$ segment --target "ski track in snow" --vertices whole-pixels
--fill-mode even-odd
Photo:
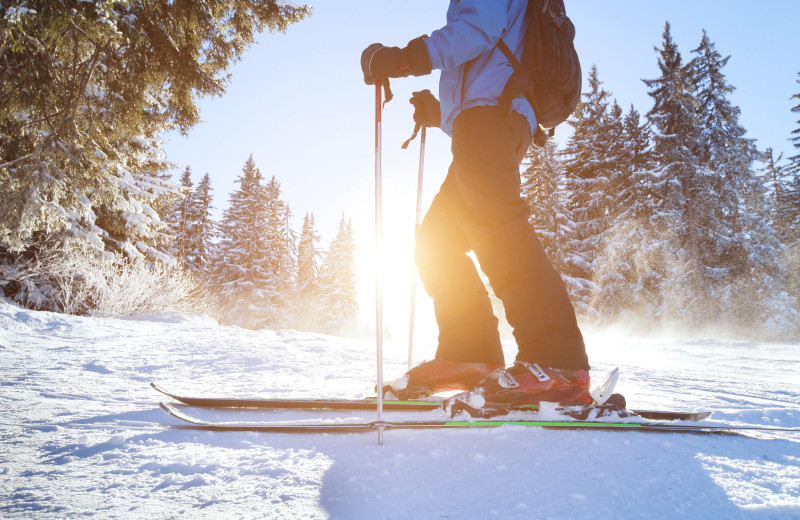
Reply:
[[[386,431],[384,446],[377,446],[377,434],[269,434],[246,432],[204,432],[170,428],[180,423],[157,408],[162,397],[147,386],[153,380],[178,393],[271,397],[366,397],[374,389],[375,357],[373,343],[290,331],[252,331],[220,326],[205,317],[164,314],[137,320],[73,317],[21,309],[0,301],[0,518],[377,518],[732,519],[800,519],[800,434],[713,436],[624,432],[558,431],[510,426],[487,430],[451,431]],[[800,345],[704,340],[641,340],[603,334],[586,336],[595,380],[617,365],[622,373],[618,387],[632,408],[714,411],[708,422],[800,427]],[[298,415],[190,409],[198,417],[220,420],[288,418]],[[388,346],[384,372],[389,379],[405,371],[405,345]],[[433,357],[433,346],[420,346],[418,360]],[[304,412],[328,420],[356,415]],[[513,346],[508,345],[507,360],[513,359]]]

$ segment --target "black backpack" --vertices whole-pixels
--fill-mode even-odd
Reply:
[[[582,75],[579,59],[574,46],[575,28],[571,20],[567,17],[563,0],[529,0],[527,10],[528,24],[524,44],[522,62],[517,59],[501,38],[497,46],[515,68],[499,99],[500,106],[508,110],[513,99],[523,93],[534,110],[539,126],[534,137],[535,144],[542,146],[557,125],[563,123],[571,115],[580,99]]]

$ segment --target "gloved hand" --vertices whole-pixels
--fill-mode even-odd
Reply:
[[[406,48],[386,47],[378,43],[370,45],[362,52],[361,63],[365,83],[370,86],[376,82],[383,82],[389,78],[406,77],[410,75],[419,76],[429,74],[433,68],[424,41],[425,35],[410,41]]]
[[[441,110],[439,101],[435,97],[427,88],[425,90],[413,93],[410,102],[414,107],[414,114],[413,116],[415,123],[419,125],[423,124],[429,127],[440,127],[441,123]]]
[[[415,123],[415,127],[411,137],[402,144],[401,149],[406,149],[411,141],[415,139],[420,129],[423,125],[427,127],[440,127],[441,121],[441,111],[439,102],[427,88],[425,90],[413,93],[410,102],[414,107],[414,112],[413,116]]]

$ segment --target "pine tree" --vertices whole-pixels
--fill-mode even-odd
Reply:
[[[790,141],[796,149],[800,150],[800,120],[797,121],[798,127],[792,131],[793,137],[790,138]],[[800,174],[800,153],[789,158],[794,166],[794,171],[796,174]],[[792,96],[792,99],[797,99],[799,103],[791,109],[792,112],[800,114],[800,91]],[[800,72],[798,72],[799,79],[795,81],[800,85]]]
[[[700,225],[699,239],[703,266],[716,272],[714,277],[719,284],[720,276],[729,275],[734,277],[748,269],[747,254],[747,241],[743,234],[748,226],[744,221],[751,217],[742,214],[741,200],[750,183],[756,179],[752,164],[757,154],[753,141],[745,137],[745,130],[738,122],[740,110],[729,102],[728,96],[734,89],[726,80],[722,70],[731,56],[722,58],[704,30],[699,48],[692,52],[698,55],[692,62],[693,84],[699,104],[698,111],[701,120],[703,135],[698,152],[699,159],[707,174],[695,180],[695,190],[697,194],[693,202]]]
[[[325,254],[320,271],[320,289],[321,325],[323,332],[334,334],[342,334],[351,332],[356,325],[359,308],[357,297],[357,284],[355,264],[355,239],[351,221],[343,216],[340,221],[337,235],[332,241],[328,250]]]
[[[625,187],[618,191],[619,197],[616,203],[618,207],[618,219],[633,220],[646,223],[654,213],[653,195],[650,189],[652,182],[652,175],[654,166],[651,147],[652,135],[647,121],[642,122],[639,113],[632,104],[623,121],[621,141],[623,141],[621,162],[619,171],[622,178],[619,182]]]
[[[793,245],[800,244],[800,171],[795,171],[785,175],[780,195],[776,202],[776,218],[778,219],[779,231],[783,242],[788,245]]]
[[[281,199],[280,184],[274,175],[264,187],[265,220],[265,248],[262,253],[266,257],[268,272],[268,277],[271,281],[267,287],[269,292],[268,298],[271,303],[271,313],[267,321],[271,327],[286,327],[290,325],[291,319],[291,294],[295,276],[296,246],[296,238],[290,224],[291,212],[286,202]]]
[[[0,241],[15,251],[25,247],[25,240],[39,232],[50,232],[77,226],[131,254],[136,254],[136,244],[143,239],[146,245],[156,236],[139,236],[136,230],[157,222],[145,207],[114,219],[121,206],[146,204],[148,193],[171,189],[153,181],[154,174],[169,169],[158,144],[162,133],[175,128],[185,133],[199,121],[196,97],[223,94],[227,80],[226,69],[255,41],[255,33],[266,28],[281,31],[308,14],[310,9],[253,0],[222,0],[176,5],[167,0],[143,3],[108,0],[76,3],[64,0],[10,0],[0,10],[3,38],[3,72],[0,79],[0,199]],[[110,237],[105,237],[99,224],[108,222]],[[127,228],[121,229],[124,221],[131,220]]]
[[[587,280],[592,278],[592,263],[603,246],[603,235],[609,225],[609,211],[613,209],[613,200],[609,195],[609,187],[615,159],[612,155],[616,149],[609,113],[609,93],[603,88],[598,76],[597,67],[593,66],[589,75],[590,90],[583,94],[583,99],[568,123],[575,129],[563,152],[566,175],[566,188],[569,193],[569,205],[576,226],[577,248],[576,252],[587,261],[576,266],[579,270],[569,274],[574,277]]]
[[[607,115],[607,122],[605,128],[605,134],[606,149],[604,165],[607,180],[605,192],[606,206],[603,210],[605,218],[602,229],[607,230],[624,210],[622,202],[630,188],[631,179],[626,168],[629,153],[626,149],[625,126],[622,110],[617,101],[613,100]]]
[[[800,153],[788,158],[792,165],[788,169],[788,177],[783,183],[783,191],[782,198],[779,203],[783,228],[782,235],[784,242],[791,245],[800,244]],[[790,140],[795,148],[800,152],[800,120],[797,120],[798,128],[792,131],[792,136]],[[791,109],[792,112],[800,114],[800,103]],[[800,101],[800,91],[791,98]],[[796,82],[800,85],[800,78]]]
[[[535,229],[538,238],[553,265],[561,274],[577,312],[582,316],[594,314],[587,304],[592,288],[590,281],[574,274],[589,271],[589,261],[580,254],[575,225],[569,205],[569,194],[565,188],[566,175],[554,141],[549,140],[544,147],[531,146],[528,151],[526,160],[527,166],[522,175],[522,193],[529,205],[531,212],[531,224]]]
[[[781,284],[783,279],[782,267],[779,262],[781,246],[771,222],[770,208],[764,184],[755,171],[754,162],[759,156],[753,141],[745,136],[746,132],[739,122],[740,110],[729,101],[728,96],[734,89],[727,81],[722,70],[730,57],[722,58],[704,30],[699,47],[693,51],[697,55],[693,61],[693,82],[698,100],[703,133],[699,155],[703,165],[710,174],[698,180],[698,195],[694,201],[701,224],[700,240],[703,263],[709,277],[709,295],[716,303],[717,312],[741,325],[758,325],[777,313],[776,299],[783,301]]]
[[[647,246],[651,255],[651,278],[648,283],[652,293],[660,300],[649,303],[657,315],[670,317],[688,324],[697,323],[703,318],[698,311],[705,306],[699,301],[703,291],[703,268],[701,260],[700,222],[695,203],[699,192],[695,182],[709,172],[704,171],[698,154],[701,149],[702,131],[697,100],[691,80],[692,68],[685,65],[676,44],[671,37],[670,24],[666,22],[661,48],[656,48],[661,77],[651,80],[644,80],[655,105],[646,115],[654,131],[653,154],[656,166],[650,187],[657,202],[657,208],[650,220],[655,241]]]
[[[212,280],[219,291],[223,312],[222,321],[254,329],[287,327],[290,322],[290,306],[289,301],[294,274],[294,235],[290,226],[291,213],[288,206],[280,197],[280,185],[274,175],[266,185],[262,184],[263,178],[251,155],[243,166],[242,175],[235,180],[241,187],[231,195],[229,207],[225,210],[220,227],[220,241],[215,253]]]
[[[179,197],[180,189],[162,177],[171,167],[161,148],[163,134],[174,129],[185,133],[199,121],[197,98],[223,94],[228,80],[227,70],[255,40],[256,33],[264,29],[282,31],[311,11],[272,0],[212,0],[177,4],[170,0],[144,2],[43,0],[9,0],[0,6],[0,33],[2,37],[0,84],[0,261],[11,263],[37,254],[38,247],[56,240],[111,253],[114,261],[123,258],[170,262],[170,257],[162,252],[170,239],[158,211]],[[5,288],[15,286],[15,280],[3,279]]]
[[[610,213],[612,222],[605,234],[604,246],[595,259],[593,265],[594,278],[591,306],[597,310],[601,321],[608,322],[618,320],[625,315],[639,312],[652,313],[652,309],[641,309],[643,297],[650,291],[651,273],[649,266],[640,265],[649,260],[646,254],[648,244],[654,242],[650,229],[650,218],[655,212],[650,186],[653,167],[650,145],[651,136],[647,123],[642,123],[638,111],[632,106],[621,122],[614,122],[615,134],[620,131],[611,192],[614,202]],[[614,107],[612,113],[622,111]]]
[[[251,155],[246,162],[242,170],[242,174],[234,181],[239,184],[239,188],[231,194],[228,208],[224,211],[220,229],[220,242],[214,260],[213,282],[218,289],[223,311],[223,321],[252,328],[259,328],[263,326],[264,316],[269,306],[264,294],[263,286],[269,281],[265,279],[267,270],[264,265],[264,213],[262,176]]]
[[[318,248],[320,237],[315,228],[314,214],[307,213],[304,218],[297,249],[297,269],[295,293],[294,313],[296,317],[297,328],[301,330],[317,330],[317,318],[321,308],[318,304],[319,286],[319,259],[321,254]]]
[[[189,248],[189,253],[187,257],[187,268],[193,272],[204,277],[208,276],[210,269],[215,238],[218,232],[217,225],[212,218],[211,210],[215,208],[211,205],[213,201],[210,175],[206,172],[192,194],[192,218],[189,224],[189,233],[190,237]]]
[[[791,304],[796,312],[794,318],[788,318],[789,324],[783,329],[794,329],[794,336],[800,328],[800,299],[796,295],[800,294],[800,215],[800,172],[794,170],[791,163],[784,162],[782,154],[775,158],[772,149],[768,148],[763,156],[764,166],[762,170],[770,199],[769,207],[772,211],[772,224],[783,247],[780,256],[780,263],[783,268],[784,276],[783,285],[778,289],[795,300],[781,306],[781,311],[787,316],[786,306]],[[781,312],[774,312],[776,318]]]
[[[194,202],[192,188],[193,184],[191,178],[191,169],[187,166],[180,176],[180,184],[182,188],[181,198],[173,204],[164,219],[167,225],[167,233],[172,236],[172,243],[165,249],[175,257],[179,265],[186,266],[191,249],[191,233],[190,228],[193,217],[193,210]]]

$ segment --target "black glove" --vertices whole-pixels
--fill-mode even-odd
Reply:
[[[441,123],[441,112],[440,103],[428,89],[413,93],[410,102],[414,107],[414,114],[413,116],[415,123],[429,127],[440,127]]]
[[[389,78],[406,77],[410,75],[419,76],[429,74],[433,68],[424,41],[425,35],[410,41],[405,48],[387,47],[377,43],[371,45],[362,52],[361,63],[365,83],[370,86],[376,82],[383,82]]]
[[[415,123],[415,127],[412,136],[400,147],[405,150],[413,139],[415,139],[420,129],[424,124],[427,127],[439,127],[441,123],[441,111],[439,102],[427,88],[425,90],[413,93],[410,102],[414,107],[414,112],[413,116]]]

